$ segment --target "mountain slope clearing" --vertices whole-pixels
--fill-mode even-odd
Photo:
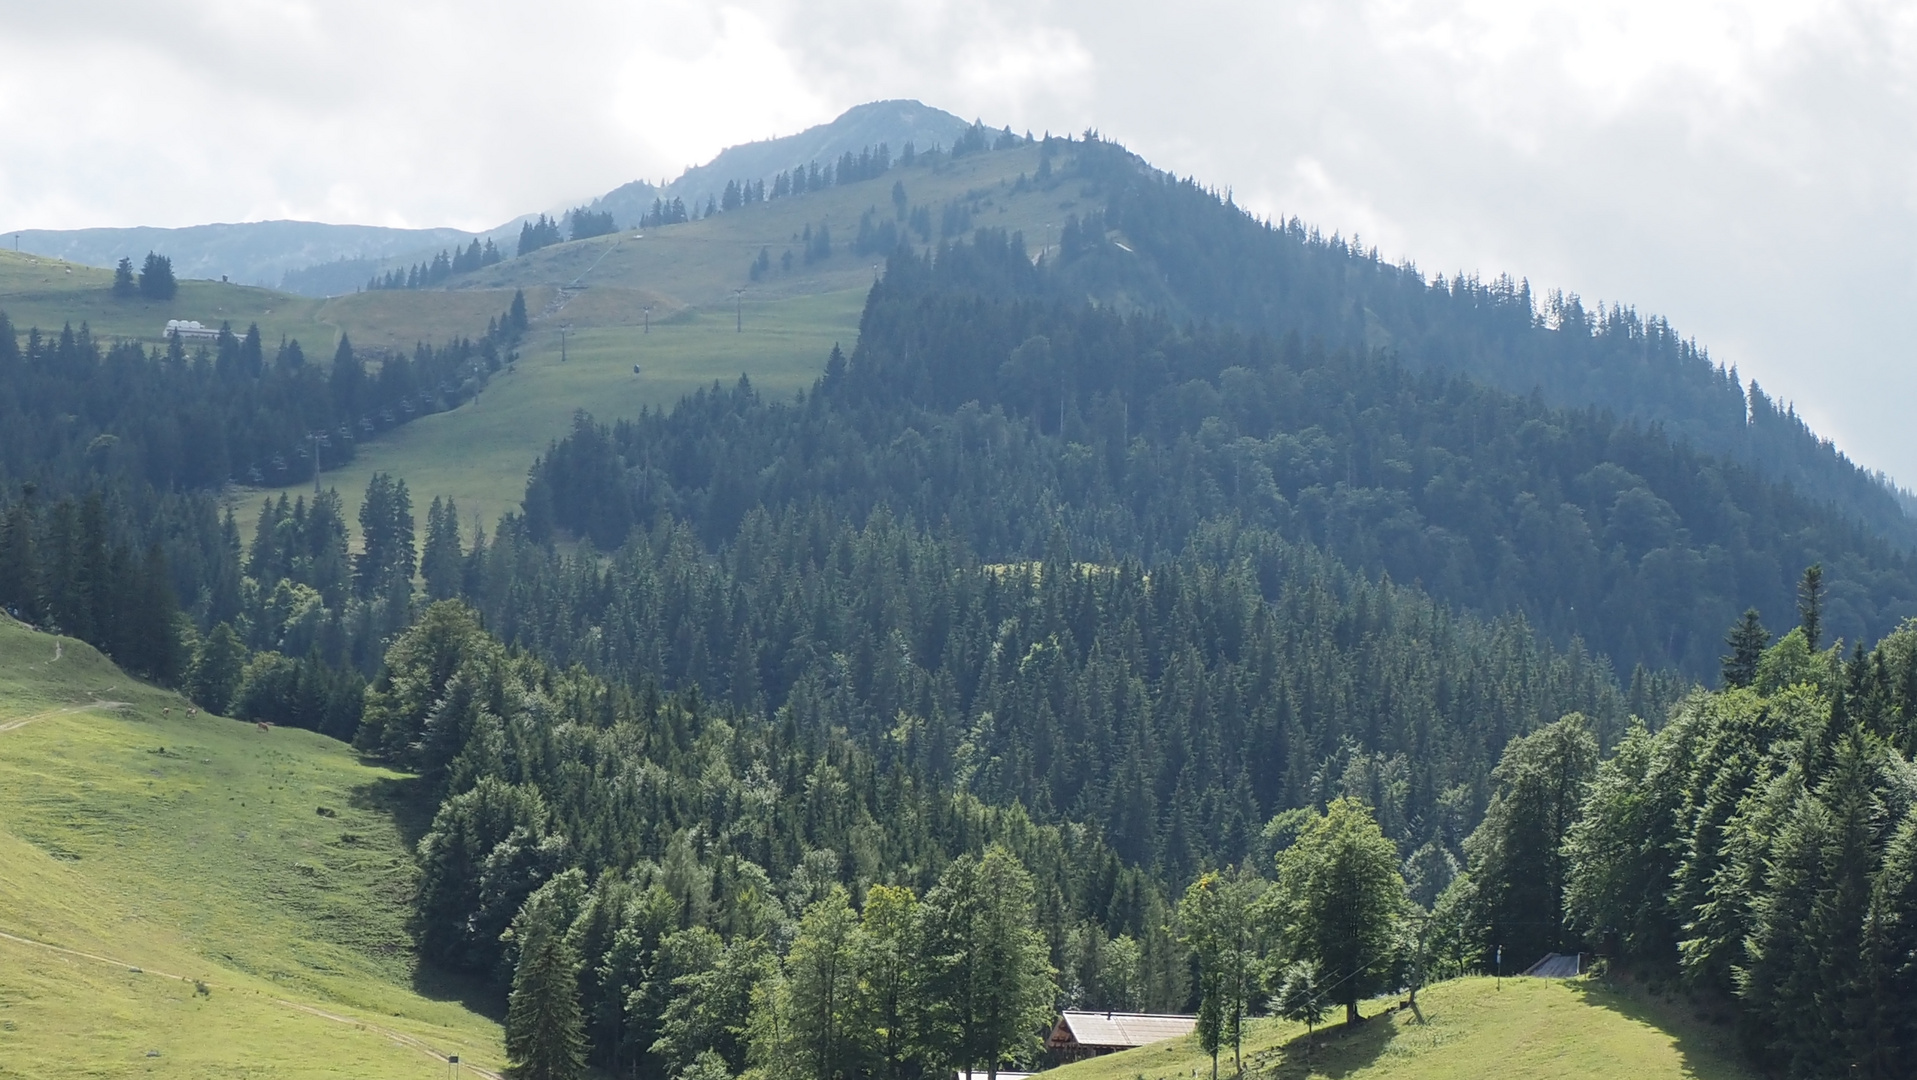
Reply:
[[[502,1066],[499,1029],[415,972],[404,927],[413,872],[403,827],[410,802],[409,778],[359,763],[345,746],[304,731],[270,729],[187,711],[183,699],[132,681],[84,643],[36,633],[0,617],[0,1077],[115,1076],[414,1076],[453,1053],[484,1070]]]

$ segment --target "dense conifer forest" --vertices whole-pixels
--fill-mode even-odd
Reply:
[[[452,402],[512,354],[523,302],[481,338],[365,369],[345,342],[329,368],[230,332],[202,353],[0,333],[0,605],[79,636],[218,713],[315,729],[408,772],[431,823],[419,843],[413,933],[423,963],[464,974],[504,1013],[507,1049],[523,1076],[576,1078],[587,1064],[645,1080],[908,1078],[1031,1062],[1055,1006],[1195,1012],[1207,1050],[1228,1055],[1247,1012],[1359,1017],[1364,996],[1571,950],[1687,990],[1790,1076],[1901,1076],[1917,1034],[1897,1004],[1917,990],[1917,568],[1876,499],[1889,491],[1776,410],[1759,421],[1738,383],[1658,322],[1466,280],[1437,284],[1294,226],[1267,227],[1101,143],[1052,141],[1062,164],[1032,182],[1107,186],[1107,216],[1073,221],[1056,256],[1032,259],[1020,237],[991,231],[892,256],[853,341],[803,395],[770,401],[742,380],[606,426],[584,413],[530,470],[522,511],[473,536],[448,501],[417,507],[403,477],[374,475],[350,546],[342,499],[330,490],[222,514],[210,491],[345,424],[324,452],[347,454],[377,410]],[[953,155],[1020,140],[976,126]],[[174,427],[192,420],[217,435],[187,446]]]
[[[767,401],[742,384],[603,430],[585,422],[535,468],[526,503],[527,526],[542,540],[557,526],[610,550],[633,529],[683,517],[707,545],[723,547],[751,508],[802,509],[818,504],[856,524],[881,505],[926,530],[949,533],[983,561],[1035,560],[1056,531],[1083,561],[1153,563],[1181,552],[1205,523],[1223,521],[1317,547],[1353,570],[1421,586],[1441,601],[1492,615],[1517,612],[1564,646],[1577,636],[1628,672],[1639,665],[1702,677],[1714,671],[1723,630],[1742,610],[1790,611],[1797,570],[1820,561],[1830,579],[1827,626],[1851,641],[1885,634],[1917,606],[1917,561],[1824,504],[1745,466],[1596,410],[1564,411],[1434,371],[1414,372],[1384,354],[1329,348],[1293,333],[1278,339],[1061,300],[1047,270],[1033,265],[1016,238],[982,232],[974,243],[896,259],[872,295],[853,356],[834,358],[817,390],[800,402]]]

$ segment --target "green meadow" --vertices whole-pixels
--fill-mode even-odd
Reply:
[[[442,1075],[451,1054],[485,1071],[504,1063],[498,1026],[461,1003],[458,987],[435,985],[415,972],[405,922],[413,876],[409,844],[419,827],[408,777],[359,762],[347,746],[307,732],[259,727],[186,710],[184,699],[131,680],[84,643],[31,631],[0,615],[0,1077],[413,1077]]]
[[[1420,993],[1418,1011],[1402,1008],[1380,1015],[1393,1002],[1373,1001],[1366,1006],[1367,1020],[1353,1028],[1333,1022],[1308,1035],[1304,1025],[1271,1018],[1250,1020],[1243,1046],[1246,1074],[1259,1080],[1305,1080],[1310,1077],[1369,1080],[1747,1080],[1752,1075],[1739,1065],[1730,1035],[1695,1018],[1682,1003],[1588,977],[1570,980],[1472,978],[1439,983]],[[1081,1062],[1045,1073],[1054,1080],[1186,1080],[1211,1076],[1211,1061],[1193,1036]],[[1220,1077],[1235,1076],[1229,1047],[1219,1060]]]
[[[382,471],[405,479],[419,516],[434,497],[452,497],[468,527],[476,517],[490,531],[502,512],[518,509],[532,460],[569,429],[576,411],[585,410],[604,423],[636,415],[644,407],[661,408],[716,380],[731,385],[743,374],[764,393],[788,397],[817,378],[835,342],[851,349],[865,297],[863,287],[845,291],[745,302],[741,332],[733,311],[684,310],[650,325],[577,327],[566,334],[562,357],[561,332],[550,320],[536,324],[512,370],[498,373],[478,399],[451,411],[425,417],[361,445],[353,463],[324,474],[321,482],[340,491],[352,522],[371,474]],[[245,490],[235,493],[236,512],[249,521],[265,493]],[[283,489],[292,495],[312,489],[308,482]]]

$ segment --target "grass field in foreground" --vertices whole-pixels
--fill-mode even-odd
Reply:
[[[834,342],[852,349],[867,290],[862,288],[743,305],[743,332],[736,332],[734,311],[683,312],[644,331],[643,325],[585,327],[567,336],[563,364],[559,331],[563,317],[536,324],[513,371],[497,374],[477,401],[406,424],[360,446],[354,463],[323,475],[322,482],[339,490],[356,534],[357,510],[371,474],[383,471],[406,480],[419,520],[435,496],[451,496],[459,506],[467,540],[475,515],[490,532],[502,512],[518,509],[532,461],[570,428],[574,411],[583,408],[604,424],[637,415],[643,406],[667,407],[692,391],[717,381],[730,385],[745,373],[762,393],[786,398],[818,377]],[[235,509],[246,527],[254,520],[263,492],[243,490],[235,495]],[[308,483],[276,489],[295,494],[312,489]]]
[[[309,733],[186,714],[182,699],[128,679],[87,645],[30,631],[0,615],[0,935],[0,1073],[0,1077],[417,1077],[443,1074],[436,1051],[494,1071],[502,1064],[499,1027],[448,996],[419,991],[404,926],[413,874],[404,835],[409,779],[359,763],[345,746]]]
[[[1468,978],[1435,985],[1418,995],[1422,1021],[1408,1009],[1370,1019],[1352,1030],[1339,1023],[1320,1027],[1308,1046],[1304,1025],[1273,1019],[1252,1020],[1244,1044],[1247,1075],[1266,1080],[1302,1080],[1311,1076],[1346,1080],[1681,1080],[1746,1080],[1751,1074],[1739,1065],[1727,1034],[1689,1019],[1678,1007],[1588,978],[1574,980],[1510,979]],[[1182,1080],[1209,1078],[1211,1065],[1194,1036],[1066,1066],[1044,1074],[1052,1080]],[[1232,1076],[1229,1049],[1220,1058],[1220,1076]],[[1386,1003],[1373,1002],[1367,1013],[1380,1012]]]

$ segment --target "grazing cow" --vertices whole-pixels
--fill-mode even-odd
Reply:
[[[269,732],[272,726],[267,722],[262,722],[256,723],[257,729],[261,732]]]

